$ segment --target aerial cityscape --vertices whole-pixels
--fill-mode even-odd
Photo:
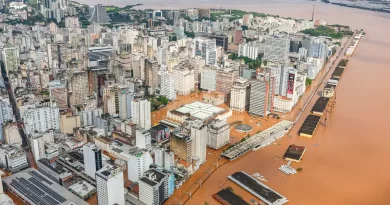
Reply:
[[[350,204],[386,204],[390,168],[383,158],[390,155],[388,129],[384,124],[390,114],[388,94],[390,87],[387,83],[390,46],[390,18],[388,1],[330,1],[282,0],[274,2],[245,0],[241,3],[217,0],[198,3],[187,1],[104,2],[97,0],[68,1],[64,0],[30,1],[4,1],[0,3],[0,180],[0,204],[59,205],[82,204],[103,205],[215,205]]]

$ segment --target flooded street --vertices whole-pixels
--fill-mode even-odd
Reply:
[[[201,1],[191,1],[187,0],[177,1],[172,0],[162,1],[147,0],[142,2],[113,0],[110,4],[123,5],[137,3],[143,3],[145,7],[166,8],[172,8],[199,7],[200,2],[205,7],[227,7],[297,18],[311,18],[312,5],[316,4],[315,19],[322,19],[333,24],[349,25],[354,29],[364,29],[367,33],[358,46],[337,88],[337,104],[335,110],[328,116],[328,127],[319,126],[312,139],[300,137],[296,135],[305,118],[301,118],[291,132],[291,138],[285,137],[279,141],[280,145],[272,145],[248,154],[224,165],[214,172],[186,204],[195,205],[203,205],[206,201],[210,204],[219,204],[210,196],[224,187],[231,186],[236,194],[242,196],[244,200],[257,199],[246,191],[227,180],[227,176],[237,171],[245,171],[250,174],[258,172],[268,178],[266,184],[289,199],[291,205],[323,205],[332,204],[337,205],[390,204],[390,165],[387,158],[390,154],[390,128],[387,124],[390,114],[390,99],[388,95],[390,88],[388,81],[390,74],[390,14],[381,13],[324,4],[320,2],[302,1],[281,1],[245,0],[237,2],[231,0]],[[301,162],[292,166],[304,168],[302,172],[292,176],[285,175],[276,169],[286,162],[276,156],[282,156],[285,151],[290,144],[306,146],[306,152]],[[105,3],[99,0],[89,0],[82,3]],[[169,200],[166,204],[173,204],[173,200]]]

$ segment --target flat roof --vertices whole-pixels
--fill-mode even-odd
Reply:
[[[321,97],[319,98],[318,98],[315,104],[312,109],[312,113],[320,113],[320,114],[324,113],[325,110],[327,106],[330,99],[330,98],[325,97]]]
[[[332,76],[332,78],[340,78],[342,75],[345,69],[341,67],[337,67],[333,73]]]
[[[235,172],[235,173],[228,177],[230,179],[263,201],[269,205],[279,205],[284,204],[288,202],[287,198],[286,198],[275,191],[273,190],[269,187],[255,179],[246,173],[244,172]]]
[[[176,114],[185,115],[197,118],[197,119],[204,120],[208,119],[214,116],[222,113],[226,111],[225,109],[209,104],[197,101],[192,103],[183,106],[175,110],[171,111],[171,113]]]
[[[290,145],[287,150],[283,157],[283,158],[287,159],[291,159],[295,160],[300,161],[306,149],[304,146]]]
[[[81,199],[63,187],[53,181],[36,170],[31,168],[25,170],[4,178],[3,182],[7,188],[11,189],[13,193],[15,193],[22,198],[28,203],[34,205],[46,204],[55,205],[67,205],[71,204],[84,205],[89,205],[85,201]]]
[[[161,182],[167,175],[155,169],[149,169],[145,174],[140,180],[150,185],[151,186],[153,186]]]
[[[320,118],[320,116],[313,115],[309,115],[304,122],[301,128],[299,133],[301,134],[312,135],[313,135],[314,132],[319,122]]]
[[[222,190],[211,196],[215,199],[222,204],[227,205],[250,205],[240,197],[233,192],[227,189],[222,189]]]
[[[69,186],[69,189],[73,191],[74,192],[79,194],[79,196],[85,197],[87,195],[91,192],[91,190],[97,189],[92,185],[83,180],[82,180],[78,182],[73,184],[74,185]]]

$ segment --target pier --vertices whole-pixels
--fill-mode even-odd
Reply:
[[[230,176],[228,176],[228,178],[249,192],[258,198],[262,201],[269,205],[282,205],[288,202],[288,199],[272,189],[264,184],[260,182],[246,173],[242,171],[240,172],[236,172]]]
[[[302,136],[311,138],[313,135],[319,123],[319,121],[321,117],[319,116],[313,115],[309,115],[304,122],[299,132],[299,135]]]

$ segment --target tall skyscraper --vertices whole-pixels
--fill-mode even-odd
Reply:
[[[103,88],[103,101],[104,107],[103,105],[104,111],[104,113],[107,113],[112,115],[117,114],[119,114],[120,109],[120,105],[119,107],[120,102],[119,97],[121,92],[126,90],[127,87],[126,87],[122,85],[112,84],[114,85],[109,85]]]
[[[210,18],[210,9],[203,9],[199,8],[198,11],[199,19],[206,18]]]
[[[128,179],[129,180],[133,182],[139,182],[139,180],[143,175],[149,168],[152,163],[153,165],[153,160],[150,154],[147,150],[143,149],[139,149],[138,147],[133,147],[129,152],[129,159],[127,163]]]
[[[131,102],[132,121],[137,124],[139,128],[145,129],[147,130],[151,128],[151,106],[150,101],[149,101],[145,99],[138,99]]]
[[[257,79],[251,81],[250,103],[249,108],[249,113],[253,115],[256,115],[264,117],[271,112],[272,112],[273,108],[274,90],[274,78],[270,76],[270,73],[257,73]]]
[[[131,106],[131,104],[134,99],[134,92],[129,89],[121,89],[118,95],[119,107],[119,117],[123,120],[128,119],[132,117]]]
[[[214,149],[218,149],[224,146],[229,143],[230,137],[230,126],[226,121],[218,120],[213,120],[207,125],[208,129],[207,146],[212,148]]]
[[[160,87],[160,94],[167,97],[170,100],[175,100],[176,98],[175,83],[173,75],[169,73],[169,72],[166,68],[166,66],[162,66],[160,72],[160,76],[161,82]]]
[[[4,132],[3,127],[4,129],[4,124],[9,121],[12,121],[13,119],[12,108],[10,104],[9,99],[8,97],[0,97],[0,141],[4,141]]]
[[[52,108],[53,107],[57,107],[61,110],[65,110],[68,109],[68,91],[63,83],[62,85],[59,80],[54,80],[56,81],[51,81],[49,84],[50,100]]]
[[[105,6],[101,5],[102,4],[98,4],[94,6],[90,6],[89,9],[90,18],[88,20],[91,22],[93,22],[101,24],[106,24],[110,22],[111,20],[106,11],[106,10]]]
[[[91,142],[87,144],[86,144],[83,146],[84,162],[85,173],[92,178],[96,179],[95,178],[95,173],[102,168],[102,158],[101,149],[97,147],[92,143]]]
[[[194,89],[195,85],[195,76],[194,69],[190,63],[188,62],[190,61],[184,61],[178,65],[173,68],[173,74],[175,85],[175,91],[176,89],[178,95],[187,95],[191,93]]]
[[[241,77],[237,79],[236,79],[233,83],[231,91],[230,106],[232,110],[241,112],[247,109],[248,109],[249,105],[250,95],[250,82],[246,79]]]
[[[88,84],[88,75],[86,71],[80,71],[78,72],[74,72],[68,84],[69,95],[69,99],[70,107],[72,108],[77,105],[82,105],[84,102],[85,97],[89,95]]]
[[[60,129],[59,116],[59,109],[56,107],[34,107],[25,111],[23,116],[23,120],[25,127],[26,134],[30,134],[36,131],[39,132],[45,132],[51,129],[56,130]]]
[[[203,56],[201,57],[205,58],[205,64],[208,65],[216,65],[217,63],[217,54],[216,43],[216,39],[210,39],[202,37],[196,37],[193,42],[195,43],[194,55]]]
[[[121,205],[125,205],[125,200],[124,183],[123,174],[122,170],[118,167],[112,166],[108,166],[103,168],[99,170],[96,174],[97,193],[98,205],[115,205],[113,204]]]
[[[326,39],[324,38],[318,37],[314,37],[310,36],[312,37],[305,37],[302,42],[302,46],[308,50],[308,54],[307,52],[308,57],[318,58],[322,60],[326,60],[325,59],[328,55],[328,47],[326,43]]]
[[[194,160],[196,160],[198,165],[203,164],[206,160],[207,153],[206,149],[207,143],[207,137],[208,135],[207,130],[207,126],[200,120],[196,120],[194,121],[190,121],[189,124],[191,131],[192,147],[192,155]]]
[[[145,84],[151,88],[150,90],[151,94],[155,93],[156,89],[158,86],[158,68],[159,70],[158,62],[152,59],[145,59]]]
[[[7,72],[7,76],[10,71],[16,71],[18,68],[20,60],[19,56],[19,52],[18,48],[14,47],[5,47],[7,48],[3,48],[2,55],[2,59],[4,63],[6,74]]]
[[[273,62],[279,62],[283,63],[287,61],[288,59],[289,50],[290,46],[290,40],[288,37],[276,36],[273,36],[265,38],[265,48],[264,53],[263,60],[265,60]]]
[[[147,205],[158,205],[163,203],[169,196],[168,189],[169,189],[168,185],[169,183],[167,174],[160,171],[156,169],[151,169],[146,172],[144,176],[140,179],[139,186],[139,200]]]

